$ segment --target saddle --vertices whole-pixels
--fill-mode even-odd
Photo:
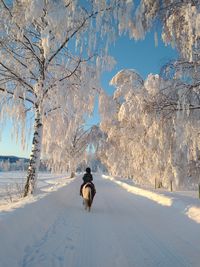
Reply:
[[[88,182],[85,184],[85,188],[90,187],[90,188],[94,188],[94,184],[93,186],[90,182]]]

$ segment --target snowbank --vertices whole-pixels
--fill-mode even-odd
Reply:
[[[108,179],[112,181],[122,187],[129,192],[137,195],[145,197],[159,204],[164,206],[173,207],[180,211],[180,212],[184,214],[194,221],[198,223],[200,223],[200,201],[186,196],[179,196],[178,194],[172,193],[170,197],[169,192],[161,192],[163,193],[158,192],[154,192],[150,190],[144,189],[131,185],[128,184],[124,182],[117,180],[111,176],[102,175],[103,179]]]

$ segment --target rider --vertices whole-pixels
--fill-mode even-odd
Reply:
[[[91,173],[91,170],[88,166],[86,169],[86,173],[84,175],[82,179],[83,179],[83,183],[80,188],[80,194],[82,197],[82,190],[83,186],[87,183],[90,183],[91,184],[92,194],[92,198],[94,198],[94,196],[96,193],[95,187],[92,181],[93,181],[93,177]]]

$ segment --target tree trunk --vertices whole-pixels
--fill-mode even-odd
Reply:
[[[34,130],[34,134],[32,144],[32,150],[31,152],[29,165],[28,169],[27,178],[24,190],[24,197],[25,197],[30,193],[32,194],[35,188],[36,183],[37,179],[40,162],[41,148],[42,140],[42,136],[43,126],[41,122],[41,118],[40,113],[38,107],[36,107],[35,115]]]
[[[71,172],[70,178],[74,178],[75,177],[75,173],[76,172],[72,171]]]
[[[75,173],[76,167],[75,168],[76,165],[73,159],[71,159],[69,163],[70,177],[70,178],[74,178],[75,177]]]

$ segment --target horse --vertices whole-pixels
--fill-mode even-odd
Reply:
[[[92,190],[91,186],[92,186],[89,182],[87,183],[83,186],[82,193],[83,199],[83,203],[85,207],[85,211],[86,210],[88,209],[88,211],[90,211],[93,199],[92,194]]]

